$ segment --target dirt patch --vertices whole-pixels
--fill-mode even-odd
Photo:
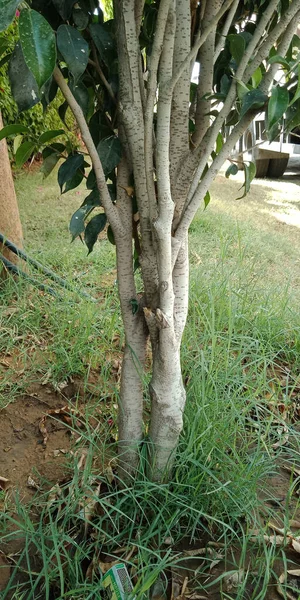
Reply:
[[[69,450],[71,441],[69,430],[64,423],[49,418],[46,423],[49,436],[46,447],[43,446],[43,437],[39,429],[39,425],[43,417],[49,410],[63,407],[66,403],[65,398],[61,397],[49,388],[36,385],[36,389],[32,387],[28,393],[10,404],[0,412],[1,422],[0,465],[0,475],[9,479],[10,490],[18,490],[21,499],[26,502],[32,497],[36,490],[28,485],[28,476],[38,483],[40,478],[53,483],[63,478],[66,472],[66,456],[58,450]]]

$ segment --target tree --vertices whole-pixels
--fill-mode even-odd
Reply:
[[[0,182],[0,196],[1,200],[0,205],[0,232],[10,240],[14,242],[19,248],[22,248],[23,242],[23,238],[22,229],[17,201],[11,169],[7,147],[6,140],[2,139],[0,142],[0,169],[1,173]],[[12,262],[16,262],[16,256],[0,244],[0,253],[6,258]],[[0,111],[0,127],[2,130],[3,126],[2,117]]]
[[[66,100],[59,110],[63,119],[68,106],[73,112],[92,163],[92,171],[86,176],[85,152],[51,142],[58,132],[46,132],[38,140],[31,136],[19,148],[19,165],[35,147],[43,148],[44,173],[48,174],[62,156],[64,160],[57,173],[62,193],[72,190],[86,177],[88,195],[70,222],[72,237],[83,236],[90,252],[108,219],[108,239],[115,244],[119,295],[126,340],[122,369],[119,404],[119,464],[126,476],[134,476],[139,461],[139,448],[144,435],[148,437],[150,476],[158,480],[169,473],[182,427],[186,395],[180,366],[180,348],[188,310],[188,230],[200,205],[208,203],[210,185],[232,149],[257,113],[267,111],[267,136],[273,140],[284,123],[290,129],[300,122],[300,90],[297,76],[299,39],[294,34],[300,15],[299,0],[217,0],[194,2],[184,0],[114,0],[114,18],[105,22],[97,0],[32,0],[30,8],[20,5],[19,30],[20,39],[10,59],[10,77],[13,94],[21,111],[40,98],[48,104],[59,88]],[[143,389],[141,371],[144,367],[148,339],[152,349],[152,372],[150,385],[151,415],[149,424],[143,424]],[[2,31],[13,18],[19,0],[0,0]],[[252,163],[244,163],[244,195],[248,190],[256,169]],[[143,287],[143,293],[138,295],[135,269],[140,269]],[[197,83],[191,82],[195,64],[201,67]],[[238,165],[232,160],[227,175],[237,173]]]

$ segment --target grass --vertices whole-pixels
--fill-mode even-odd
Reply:
[[[290,411],[299,370],[299,311],[300,281],[295,269],[300,259],[294,229],[279,226],[268,208],[269,191],[258,184],[246,200],[236,202],[238,183],[220,178],[213,190],[213,202],[207,211],[199,213],[191,229],[191,270],[190,311],[182,349],[182,361],[188,394],[184,430],[178,450],[173,482],[161,486],[148,482],[142,470],[134,487],[120,488],[104,470],[115,449],[104,426],[96,432],[88,424],[93,405],[86,406],[84,442],[89,454],[82,470],[78,469],[78,454],[69,457],[72,476],[51,504],[47,493],[38,493],[29,506],[16,497],[1,512],[3,550],[9,546],[13,537],[23,540],[20,549],[11,561],[26,575],[24,583],[13,575],[3,597],[18,600],[77,598],[99,598],[99,579],[96,565],[100,551],[113,554],[118,547],[136,545],[136,554],[127,562],[135,571],[135,591],[138,599],[147,596],[154,581],[170,569],[189,574],[193,589],[203,594],[205,589],[214,598],[264,600],[271,579],[278,580],[277,564],[281,551],[266,543],[262,536],[269,518],[278,514],[270,508],[265,515],[262,496],[276,501],[279,492],[268,484],[269,478],[278,472],[280,461],[299,462],[299,436],[294,425],[288,425],[290,443],[281,445],[284,434],[280,414],[272,410],[270,401],[282,402]],[[44,185],[39,174],[22,173],[16,182],[27,250],[36,258],[70,281],[76,279],[78,287],[87,289],[100,301],[97,305],[60,289],[63,300],[40,293],[24,281],[8,282],[2,290],[0,356],[11,355],[16,362],[4,372],[0,384],[2,407],[14,400],[28,385],[45,377],[55,385],[69,377],[79,376],[87,389],[90,370],[96,369],[99,375],[95,390],[100,398],[116,399],[117,385],[111,377],[113,361],[120,353],[123,337],[115,284],[114,248],[104,239],[89,257],[80,242],[69,245],[67,222],[83,197],[83,190],[60,198],[54,176]],[[192,560],[182,554],[182,548],[205,546],[210,539],[224,544],[222,567],[211,580],[209,568],[215,557],[208,553],[198,565],[197,575]],[[282,517],[286,525],[293,516],[289,503],[295,483],[291,480]],[[278,365],[288,365],[290,375],[285,391],[278,383]],[[237,588],[229,589],[224,576],[242,569],[243,575]],[[97,502],[97,512],[86,532],[87,513]],[[93,558],[95,563],[93,579],[86,579],[86,568]],[[282,571],[288,567],[290,559],[281,557]],[[15,377],[16,364],[21,366],[22,376]],[[257,543],[253,542],[253,530],[259,531]],[[105,494],[98,496],[97,487],[100,483]],[[95,454],[98,458],[97,468],[92,464]],[[172,545],[165,544],[166,538],[172,538]],[[141,451],[146,457],[146,443]]]

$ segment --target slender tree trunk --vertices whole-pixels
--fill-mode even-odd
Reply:
[[[153,352],[153,373],[150,385],[151,407],[151,424],[149,434],[150,442],[152,443],[151,472],[151,478],[154,480],[161,480],[165,477],[167,478],[174,462],[175,452],[183,425],[183,413],[185,404],[186,396],[182,378],[180,359],[180,348],[173,343],[172,339],[164,340],[163,344],[158,343]],[[164,332],[167,338],[169,333],[165,330]]]
[[[153,371],[150,385],[151,407],[151,421],[149,435],[152,444],[151,469],[151,478],[155,480],[161,480],[169,477],[175,456],[175,452],[183,426],[183,415],[186,399],[186,394],[182,378],[180,351],[182,336],[186,322],[188,306],[189,273],[188,250],[187,237],[180,247],[172,275],[172,287],[174,296],[173,309],[173,316],[171,320],[165,318],[165,314],[159,310],[155,313],[159,332],[157,342],[152,344],[153,360]]]
[[[124,158],[119,166],[118,206],[121,215],[124,228],[124,234],[116,240],[118,289],[125,334],[125,348],[123,357],[119,401],[119,416],[118,420],[119,442],[119,473],[121,478],[126,481],[136,474],[139,458],[139,446],[143,437],[143,373],[145,364],[146,348],[148,334],[143,311],[139,306],[134,277],[133,262],[132,221],[132,201],[126,191],[129,181],[130,172],[126,161]]]
[[[22,229],[17,201],[11,169],[6,141],[4,138],[0,143],[0,232],[19,247],[22,248],[23,244],[23,238]],[[3,246],[0,243],[0,251],[9,261],[16,263],[18,258]],[[3,128],[2,116],[0,111],[0,129]]]

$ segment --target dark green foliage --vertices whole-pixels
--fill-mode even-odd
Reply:
[[[99,53],[101,60],[108,66],[110,65],[111,61],[114,56],[114,43],[112,37],[105,27],[100,24],[96,23],[90,25],[90,32],[94,43]]]
[[[0,140],[4,139],[6,137],[17,134],[23,133],[27,133],[29,132],[29,128],[23,125],[19,124],[12,124],[3,128],[0,132]]]
[[[106,177],[112,172],[119,163],[121,159],[122,151],[121,145],[118,137],[114,136],[109,136],[111,137],[103,139],[98,143],[97,149],[103,168]]]
[[[16,167],[18,168],[22,167],[25,162],[31,157],[34,152],[36,145],[34,142],[30,141],[25,141],[24,143],[20,145],[16,153],[15,159],[16,161]]]
[[[75,153],[75,154],[69,156],[65,161],[60,167],[58,173],[58,182],[62,193],[66,192],[80,184],[82,180],[84,172],[84,158],[82,154]]]
[[[19,0],[0,0],[0,31],[4,31],[10,24],[15,16],[15,13],[19,3]]]
[[[241,110],[240,115],[240,119],[250,110],[258,109],[259,108],[263,108],[266,103],[268,99],[267,95],[262,92],[261,90],[257,89],[253,89],[243,95]]]
[[[88,44],[79,32],[74,28],[68,25],[61,25],[57,32],[57,46],[73,77],[76,83],[80,77],[84,72],[88,63],[89,49]]]
[[[19,32],[22,49],[26,64],[34,76],[39,88],[43,86],[51,76],[56,64],[56,45],[54,32],[44,17],[34,10],[26,9],[21,11],[19,19]]]
[[[107,220],[105,213],[100,213],[92,218],[87,225],[85,229],[84,236],[84,240],[87,246],[89,251],[88,253],[91,253],[101,231],[105,228]]]
[[[20,112],[31,108],[40,101],[38,86],[34,77],[25,62],[20,42],[18,42],[10,59],[8,72],[11,89],[14,99]]]
[[[84,115],[87,116],[89,108],[89,104],[90,100],[88,91],[84,84],[81,82],[75,84],[71,81],[69,84],[69,86],[76,100],[80,106],[82,110]],[[66,109],[68,107],[67,103],[66,105]]]
[[[243,185],[244,191],[242,195],[237,199],[241,199],[245,197],[249,191],[251,182],[254,178],[256,173],[256,168],[255,163],[251,162],[247,163],[243,163],[243,167],[245,175],[245,181]]]
[[[268,132],[268,136],[271,142],[276,136],[276,129],[274,129],[278,123],[285,113],[289,103],[289,95],[288,90],[284,87],[277,86],[272,88],[271,96],[268,103],[267,120]]]
[[[227,169],[225,173],[225,177],[228,178],[231,176],[229,175],[236,175],[238,172],[238,167],[236,163],[231,163],[229,167]]]
[[[93,207],[87,206],[82,206],[72,215],[69,227],[70,232],[72,236],[72,241],[83,233],[85,229],[85,219],[91,211]]]
[[[240,34],[232,34],[228,36],[228,37],[230,48],[230,52],[238,65],[244,53],[246,46],[246,41],[244,37]]]

